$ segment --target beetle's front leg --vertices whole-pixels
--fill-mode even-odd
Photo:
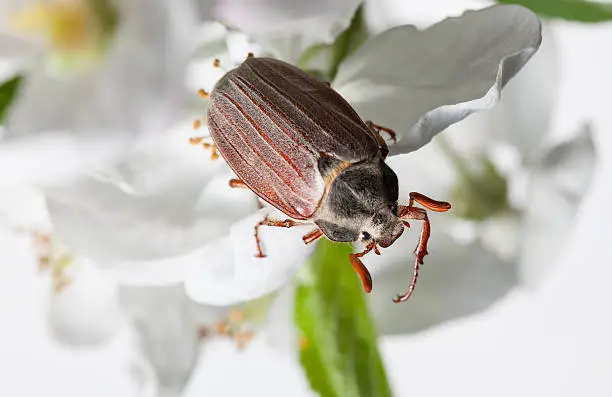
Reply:
[[[447,202],[434,200],[420,193],[416,192],[410,192],[409,195],[410,198],[408,207],[412,207],[415,201],[428,209],[438,212],[446,212],[451,208],[451,204]]]
[[[374,249],[376,252],[377,250],[375,243],[370,243],[363,252],[355,254],[350,254],[349,257],[350,262],[353,268],[362,281],[363,288],[366,293],[370,293],[372,289],[372,279],[370,274],[368,270],[360,259],[362,257]]]
[[[405,220],[411,219],[424,221],[423,227],[419,241],[415,250],[415,259],[412,278],[408,290],[402,295],[398,295],[393,301],[397,303],[406,301],[412,294],[416,286],[420,267],[423,263],[424,256],[428,254],[427,247],[428,242],[431,232],[431,228],[427,213],[424,209],[407,206],[401,206],[400,208],[399,215],[400,219]]]
[[[268,226],[283,227],[288,228],[293,227],[300,224],[295,221],[290,219],[286,219],[282,221],[273,219],[266,216],[263,220],[257,223],[254,228],[254,234],[257,246],[257,251],[256,257],[262,258],[267,256],[262,252],[261,241],[259,235],[259,228],[262,226]]]

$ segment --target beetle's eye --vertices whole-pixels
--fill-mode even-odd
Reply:
[[[398,205],[397,203],[393,203],[390,208],[393,214],[397,215],[398,213]]]
[[[363,241],[367,241],[371,239],[371,235],[367,232],[366,231],[362,231],[360,235],[360,239]]]

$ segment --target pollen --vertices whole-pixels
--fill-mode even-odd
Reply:
[[[226,318],[216,323],[213,328],[215,334],[218,336],[231,339],[234,343],[237,349],[241,350],[245,348],[248,344],[255,336],[255,332],[250,328],[246,322],[244,312],[240,310],[231,310]]]
[[[199,89],[198,91],[198,95],[203,99],[205,99],[209,98],[210,94],[206,91],[203,89]]]
[[[194,120],[193,125],[193,129],[196,130],[200,128],[202,124],[202,123],[199,119],[195,119],[197,120]]]
[[[215,58],[213,62],[213,67],[216,67],[217,68],[221,66],[220,61],[218,58]]]

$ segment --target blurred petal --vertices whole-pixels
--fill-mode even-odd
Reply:
[[[558,95],[559,77],[559,57],[555,37],[550,26],[545,24],[543,28],[543,35],[545,39],[538,51],[520,73],[505,87],[502,100],[497,107],[489,113],[482,113],[490,120],[489,135],[490,139],[497,139],[511,144],[518,148],[524,159],[530,160],[536,154],[542,143],[542,138],[550,129],[552,111]]]
[[[479,9],[488,4],[479,0],[430,0],[426,2],[420,2],[401,0],[365,0],[365,7],[366,15],[369,28],[378,33],[399,25],[412,24],[420,28],[425,28],[446,18],[450,17],[459,16],[469,9]]]
[[[590,186],[596,161],[594,144],[591,135],[590,128],[587,124],[582,131],[570,140],[554,147],[544,154],[530,178],[529,185],[529,196],[524,231],[521,240],[520,275],[523,282],[531,287],[541,282],[550,271],[560,254],[559,247],[564,245],[574,229],[574,217],[583,198]]]
[[[398,143],[390,148],[392,153],[403,153],[415,150],[427,143],[439,132],[477,110],[490,109],[498,103],[502,88],[522,67],[536,51],[541,41],[540,24],[535,14],[520,6],[496,6],[482,10],[466,12],[462,17],[448,19],[424,31],[419,31],[411,26],[398,27],[373,38],[341,64],[334,86],[355,108],[362,118],[395,130],[398,134]]]
[[[6,34],[0,31],[0,62],[6,62],[11,61],[17,58],[27,57],[32,55],[36,48],[33,44],[21,38],[12,35]],[[4,81],[3,77],[0,81]]]
[[[29,239],[18,237],[0,229],[0,289],[0,313],[3,319],[2,336],[0,340],[0,365],[4,368],[10,368],[10,376],[3,377],[0,387],[0,395],[40,395],[42,390],[48,395],[101,397],[121,396],[155,397],[154,379],[135,348],[130,330],[125,328],[106,343],[82,349],[69,348],[58,343],[49,332],[47,324],[47,305],[49,301],[49,277],[42,276],[32,255]]]
[[[272,396],[313,397],[318,395],[311,391],[306,378],[296,358],[290,352],[276,349],[270,346],[261,338],[255,338],[244,351],[238,351],[230,341],[224,340],[213,340],[203,348],[201,358],[185,391],[183,397],[218,396],[243,396],[252,395],[254,391],[265,390],[265,395]]]
[[[435,214],[432,218],[432,235],[428,249],[430,255],[426,256],[415,292],[408,304],[397,304],[392,301],[395,294],[405,292],[412,276],[414,258],[413,251],[421,225],[416,222],[412,223],[409,235],[383,251],[381,256],[372,256],[365,259],[366,265],[375,272],[373,276],[374,288],[369,303],[379,331],[383,334],[410,333],[419,331],[447,321],[482,311],[506,294],[517,282],[516,270],[510,263],[504,262],[483,247],[479,241],[462,245],[444,231],[446,222],[439,222]]]
[[[314,248],[314,244],[305,245],[300,237],[311,230],[313,226],[299,226],[288,229],[275,227],[261,227],[260,235],[265,258],[256,257],[257,250],[254,235],[254,226],[268,214],[275,219],[286,219],[284,215],[266,208],[238,222],[231,226],[230,235],[210,243],[201,250],[201,256],[198,265],[192,269],[193,273],[186,278],[185,285],[188,296],[196,302],[214,305],[228,305],[260,297],[281,287],[291,279],[299,266],[304,263]]]
[[[117,285],[109,276],[86,259],[76,257],[66,270],[67,286],[52,295],[50,305],[50,325],[55,337],[60,341],[72,345],[86,345],[99,344],[110,339],[118,329],[122,318]]]
[[[314,44],[321,43],[331,43],[339,33],[348,26],[360,0],[338,0],[334,1],[318,0],[309,1],[261,0],[219,0],[214,13],[220,21],[249,35],[278,58],[291,62],[295,62],[307,48]]]
[[[19,136],[13,139],[0,140],[0,186],[22,183],[29,183],[41,185],[61,184],[74,179],[81,175],[95,170],[115,160],[118,154],[126,145],[129,141],[125,135],[111,131],[105,133],[84,134],[79,137],[70,131],[56,131],[44,130],[40,134]],[[36,120],[36,115],[30,117]]]
[[[186,64],[194,46],[192,40],[194,16],[190,1],[184,0],[169,2],[162,0],[131,0],[119,2],[120,24],[110,48],[98,65],[73,72],[68,77],[49,73],[44,62],[37,62],[28,76],[10,115],[7,125],[9,137],[49,130],[61,129],[71,131],[78,135],[94,131],[105,135],[114,131],[131,134],[146,133],[159,134],[176,114],[177,108],[182,104],[183,80]]]
[[[157,375],[160,395],[168,396],[179,395],[189,378],[196,363],[199,349],[198,327],[191,309],[191,303],[185,294],[182,284],[164,287],[123,287],[121,293],[123,305],[139,334],[141,347],[145,355],[149,360]]]
[[[96,175],[80,179],[69,185],[49,188],[47,202],[55,234],[61,241],[75,251],[93,258],[101,265],[126,261],[145,261],[132,266],[146,268],[146,261],[163,260],[184,255],[203,246],[207,242],[228,232],[231,222],[241,218],[256,209],[256,202],[252,193],[242,190],[229,188],[228,181],[233,175],[222,161],[211,161],[209,152],[189,144],[188,139],[193,130],[184,124],[175,129],[164,134],[141,142],[127,153],[124,160],[116,166]],[[160,264],[152,262],[154,268]]]

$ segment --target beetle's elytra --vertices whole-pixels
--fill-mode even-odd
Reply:
[[[427,243],[430,233],[430,224],[425,209],[414,207],[416,202],[431,210],[442,212],[450,209],[450,204],[433,200],[419,193],[410,193],[409,205],[398,205],[398,182],[396,174],[384,162],[388,152],[387,145],[379,133],[386,132],[394,139],[394,132],[369,122],[364,122],[346,100],[329,86],[297,68],[279,60],[249,56],[241,65],[225,74],[210,93],[207,123],[216,148],[239,178],[230,182],[231,186],[248,188],[289,217],[285,220],[264,219],[254,227],[259,256],[263,256],[257,230],[263,225],[287,227],[314,222],[315,229],[303,237],[305,243],[310,243],[324,235],[332,241],[343,242],[361,241],[367,246],[363,252],[350,255],[350,262],[360,277],[365,291],[370,292],[372,285],[371,276],[359,258],[372,250],[379,255],[378,246],[385,248],[393,244],[411,219],[422,220],[424,225],[416,251],[413,277],[407,292],[397,297],[396,303],[410,298],[416,284],[419,267],[427,253]]]

